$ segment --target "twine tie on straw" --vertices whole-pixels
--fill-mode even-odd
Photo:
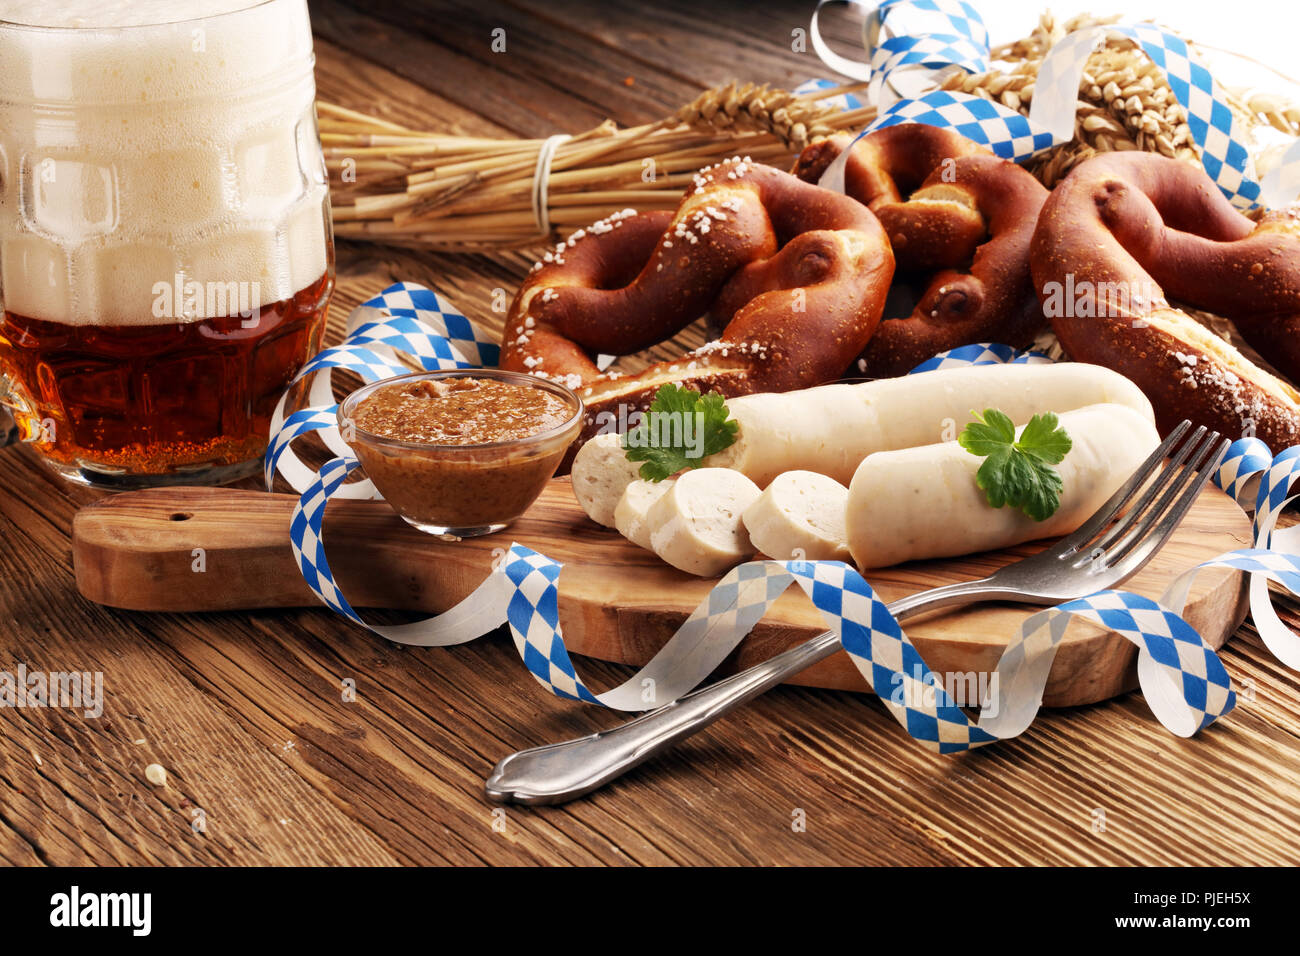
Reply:
[[[548,187],[551,168],[555,153],[560,145],[573,137],[568,134],[556,134],[546,139],[539,149],[533,180],[531,194],[532,212],[541,236],[548,237],[551,232],[551,225],[549,216]]]

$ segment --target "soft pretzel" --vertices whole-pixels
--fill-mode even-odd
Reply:
[[[1098,156],[1080,165],[1056,188],[1040,215],[1031,250],[1034,279],[1062,346],[1072,359],[1109,366],[1135,381],[1151,399],[1162,431],[1189,417],[1233,437],[1254,433],[1277,449],[1300,442],[1300,395],[1291,385],[1264,370],[1166,300],[1170,299],[1229,318],[1244,338],[1266,360],[1294,380],[1300,373],[1300,223],[1295,209],[1265,213],[1258,225],[1235,210],[1201,168],[1149,153],[1128,152]]]
[[[876,329],[893,272],[893,258],[880,223],[870,211],[850,198],[803,182],[785,172],[737,158],[701,171],[676,213],[637,214],[629,209],[576,234],[546,254],[521,286],[507,316],[500,366],[559,380],[578,390],[589,410],[584,438],[646,408],[659,386],[673,382],[731,397],[752,392],[786,391],[828,382],[842,376]],[[676,360],[658,362],[636,375],[602,374],[591,357],[597,353],[626,354],[660,343],[709,310],[718,299],[728,321],[719,339]]]
[[[951,130],[920,124],[902,124],[872,132],[855,143],[845,169],[846,193],[871,207],[886,229],[900,273],[926,274],[925,286],[910,316],[883,321],[861,357],[858,368],[872,377],[904,374],[934,354],[961,345],[990,340],[1017,346],[1027,345],[1046,324],[1032,286],[1029,264],[1029,246],[1037,217],[1048,192],[1030,173]],[[843,134],[808,146],[795,163],[795,174],[815,183],[849,141]]]

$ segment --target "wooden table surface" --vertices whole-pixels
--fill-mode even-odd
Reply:
[[[495,810],[482,796],[482,781],[496,760],[516,749],[611,727],[621,716],[553,698],[536,686],[503,633],[451,650],[407,649],[381,641],[324,609],[200,615],[125,613],[90,604],[74,588],[69,541],[73,512],[95,494],[61,485],[24,448],[0,450],[0,669],[103,671],[105,710],[99,720],[55,708],[0,712],[0,860],[12,864],[828,864],[1280,864],[1300,862],[1300,681],[1273,660],[1247,625],[1222,656],[1246,700],[1208,733],[1183,741],[1162,729],[1136,694],[1096,706],[1045,713],[1021,738],[959,757],[935,757],[912,743],[877,701],[865,694],[778,688],[680,749],[584,801],[557,808]],[[806,26],[812,0],[756,4],[740,0],[593,0],[581,3],[367,3],[312,0],[321,97],[414,125],[472,134],[537,136],[583,129],[609,116],[624,124],[656,119],[708,86],[735,76],[789,86],[824,72],[812,54],[791,51],[791,30]],[[513,289],[529,260],[524,254],[445,256],[342,242],[331,328],[336,337],[348,309],[396,279],[438,287],[472,318],[492,327],[491,290]],[[628,669],[584,659],[578,665],[601,688],[625,679]],[[165,789],[145,782],[151,762],[168,769]],[[507,53],[489,49],[494,27],[506,29]],[[356,683],[356,700],[342,700],[346,680]]]

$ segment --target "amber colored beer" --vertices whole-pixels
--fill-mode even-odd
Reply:
[[[227,482],[260,471],[274,408],[297,371],[320,345],[333,272],[328,185],[316,122],[311,29],[304,0],[0,0],[0,400],[48,464],[69,480],[116,489],[166,484]]]
[[[222,468],[257,458],[265,448],[272,412],[296,371],[320,346],[331,282],[328,272],[289,299],[263,306],[248,315],[176,323],[124,326],[74,325],[38,320],[6,312],[0,320],[0,366],[8,368],[38,448],[52,461],[74,470],[87,461],[108,481],[114,470],[159,475]]]

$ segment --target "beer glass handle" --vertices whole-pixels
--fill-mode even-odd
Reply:
[[[18,404],[21,400],[14,394],[9,379],[4,373],[0,371],[0,448],[23,440],[23,433],[15,419],[15,413],[21,414],[24,408]],[[32,439],[36,438],[34,433]]]

